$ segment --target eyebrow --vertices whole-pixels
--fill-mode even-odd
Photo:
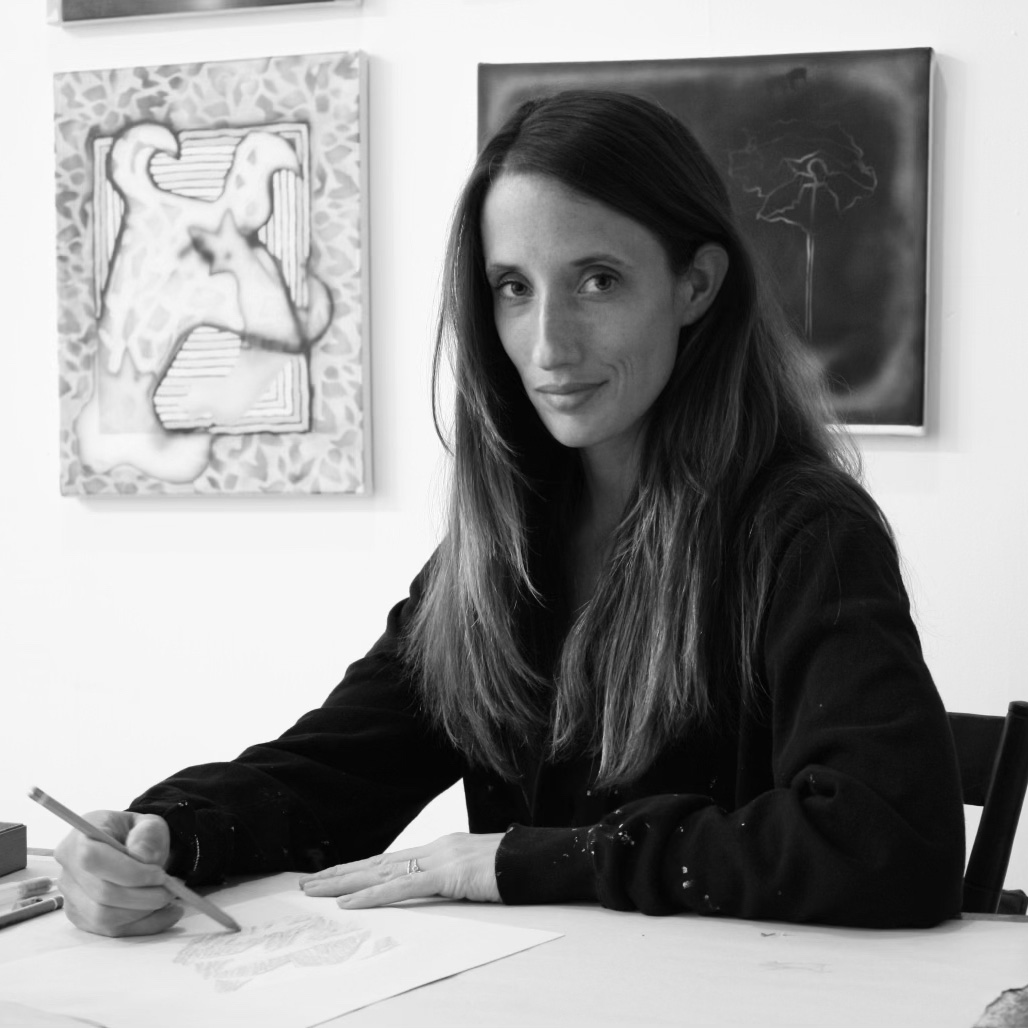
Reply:
[[[572,262],[572,266],[578,268],[585,267],[594,264],[611,264],[623,268],[629,266],[630,262],[613,254],[607,253],[595,253],[597,254],[587,255]]]
[[[607,264],[622,268],[630,267],[630,262],[613,254],[607,253],[594,253],[578,258],[569,263],[571,268],[580,269],[596,264]],[[515,264],[495,262],[487,265],[485,270],[487,277],[493,277],[504,273],[520,271],[519,265]]]

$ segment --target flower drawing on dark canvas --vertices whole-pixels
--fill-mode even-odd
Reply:
[[[805,246],[804,336],[809,341],[814,341],[813,298],[817,227],[827,218],[842,216],[860,201],[873,195],[878,183],[874,169],[867,164],[863,152],[850,134],[837,124],[820,125],[789,121],[746,130],[746,146],[729,154],[729,175],[738,182],[745,192],[756,194],[762,202],[755,215],[758,220],[791,226],[804,234]]]
[[[362,485],[364,366],[360,335],[359,242],[359,135],[356,121],[357,81],[354,77],[338,124],[312,117],[318,105],[297,89],[284,110],[278,89],[248,82],[229,64],[203,66],[205,74],[177,75],[166,68],[111,73],[136,84],[130,111],[103,111],[108,90],[99,84],[87,92],[67,75],[57,89],[88,152],[71,154],[59,165],[69,187],[58,193],[59,216],[67,223],[58,245],[62,311],[66,491],[356,491]],[[192,94],[163,110],[145,102],[152,83],[166,105],[168,89],[188,82]],[[319,75],[295,76],[284,58],[273,75],[317,86]],[[336,160],[330,176],[315,147],[334,143]],[[89,115],[98,115],[115,131],[92,131]],[[329,58],[336,71],[356,69],[352,59]],[[324,86],[346,90],[347,77],[333,83],[323,74]],[[80,103],[91,94],[98,99],[83,110]]]
[[[482,139],[498,128],[505,114],[526,98],[569,88],[600,88],[632,92],[661,103],[689,126],[722,175],[745,237],[765,269],[791,325],[828,382],[836,420],[862,432],[919,433],[925,429],[928,197],[932,51],[913,49],[612,62],[482,65],[479,74],[479,131]]]

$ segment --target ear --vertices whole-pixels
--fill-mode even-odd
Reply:
[[[688,270],[679,277],[676,289],[676,307],[680,322],[684,326],[693,324],[705,314],[715,300],[728,270],[729,259],[724,247],[714,243],[708,243],[699,247]]]

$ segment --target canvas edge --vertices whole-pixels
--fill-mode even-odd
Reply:
[[[889,436],[909,438],[922,438],[928,435],[927,428],[923,425],[904,425],[876,424],[872,423],[862,424],[834,423],[830,426],[834,430],[860,436]]]
[[[110,15],[88,18],[65,19],[63,8],[66,0],[48,0],[47,24],[58,25],[71,30],[81,26],[90,26],[112,22],[118,23],[199,17],[275,12],[289,11],[320,10],[324,11],[332,7],[354,9],[362,7],[364,0],[309,0],[301,4],[284,4],[268,7],[233,8],[207,11],[188,11],[161,13],[140,13],[132,15]]]
[[[358,129],[360,136],[359,156],[360,168],[359,185],[361,200],[359,228],[361,247],[360,295],[361,299],[361,320],[360,333],[362,388],[362,457],[363,469],[361,487],[353,495],[370,496],[374,494],[372,369],[371,354],[371,300],[370,189],[369,90],[369,58],[365,50],[354,50],[358,65]]]
[[[932,318],[932,256],[935,239],[932,214],[935,197],[934,187],[936,132],[935,126],[936,108],[936,85],[939,68],[934,48],[928,46],[928,106],[926,187],[925,236],[925,279],[924,284],[925,306],[925,330],[921,436],[928,436],[932,425],[937,432],[942,427],[938,424],[939,410],[931,408],[930,378],[934,377],[936,362],[938,358],[937,349],[936,325]]]

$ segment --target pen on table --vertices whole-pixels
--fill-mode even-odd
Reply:
[[[0,884],[0,906],[23,898],[37,896],[47,893],[56,884],[53,878],[46,876],[40,876],[12,883]]]
[[[18,908],[6,913],[0,914],[0,929],[61,908],[64,903],[64,898],[61,894],[50,898],[40,900]]]
[[[38,788],[34,786],[29,792],[29,797],[94,841],[106,844],[134,860],[139,860],[120,842],[63,805]],[[165,873],[162,886],[178,898],[201,911],[225,927],[233,931],[241,931],[240,926],[233,918],[210,901],[198,895],[178,880]]]

